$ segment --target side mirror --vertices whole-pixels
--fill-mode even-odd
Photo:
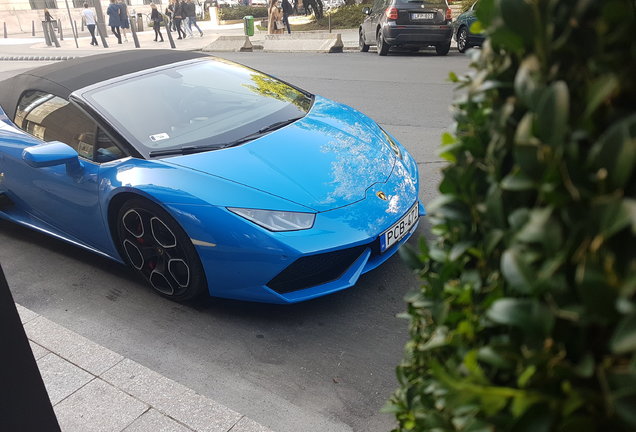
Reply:
[[[364,7],[362,11],[365,15],[370,15],[371,11],[372,10],[368,7]]]
[[[30,166],[37,168],[56,166],[66,164],[68,174],[75,174],[81,169],[81,165],[79,159],[77,151],[66,144],[58,141],[54,141],[43,144],[25,148],[22,154],[22,159]]]

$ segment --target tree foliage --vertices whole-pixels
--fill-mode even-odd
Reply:
[[[455,134],[444,134],[441,155],[450,162],[439,187],[441,195],[429,208],[435,241],[421,239],[419,250],[403,248],[402,254],[419,273],[423,285],[407,297],[411,337],[397,373],[400,386],[386,407],[396,415],[399,431],[636,431],[636,117],[636,21],[634,0],[480,0],[476,30],[483,28],[489,37],[481,50],[472,51],[472,72],[466,77],[450,76],[461,87],[461,95],[454,103]]]

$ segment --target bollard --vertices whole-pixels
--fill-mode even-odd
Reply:
[[[58,25],[59,37],[60,41],[63,41],[64,39],[63,35],[63,31],[60,18],[59,20],[58,18],[57,25]]]
[[[140,48],[140,45],[136,30],[136,23],[134,19],[133,19],[131,20],[130,21],[130,27],[134,43],[134,44],[136,48]]]
[[[176,47],[175,43],[170,30],[170,26],[168,22],[168,20],[164,20],[165,29],[168,37],[171,48],[175,49]]]
[[[105,38],[105,34],[106,32],[104,24],[100,22],[99,21],[96,25],[96,30],[102,42],[102,44],[104,48],[108,48],[108,46],[107,42]]]
[[[84,19],[82,19],[81,22],[81,31],[84,32]]]
[[[47,27],[50,37],[51,40],[55,46],[59,48],[60,46],[59,42],[55,34],[55,32],[53,28],[51,20],[46,22],[47,23],[46,27]]]
[[[43,32],[45,39],[46,45],[48,46],[52,46],[52,43],[48,29],[48,22],[46,21],[42,21]]]
[[[35,21],[32,20],[32,36],[35,36]]]
[[[4,31],[4,37],[5,39],[8,38],[7,27],[6,22],[3,23]]]

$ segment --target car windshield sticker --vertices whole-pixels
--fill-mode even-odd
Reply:
[[[167,139],[169,139],[169,135],[166,133],[160,133],[158,134],[150,135],[150,139],[153,141],[159,141]]]

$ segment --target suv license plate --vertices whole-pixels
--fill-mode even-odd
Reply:
[[[380,250],[383,252],[406,236],[411,230],[418,220],[419,216],[419,210],[417,201],[414,206],[396,223],[383,233],[380,235]]]
[[[411,19],[416,20],[433,20],[434,18],[434,14],[432,13],[412,13],[411,15]]]

